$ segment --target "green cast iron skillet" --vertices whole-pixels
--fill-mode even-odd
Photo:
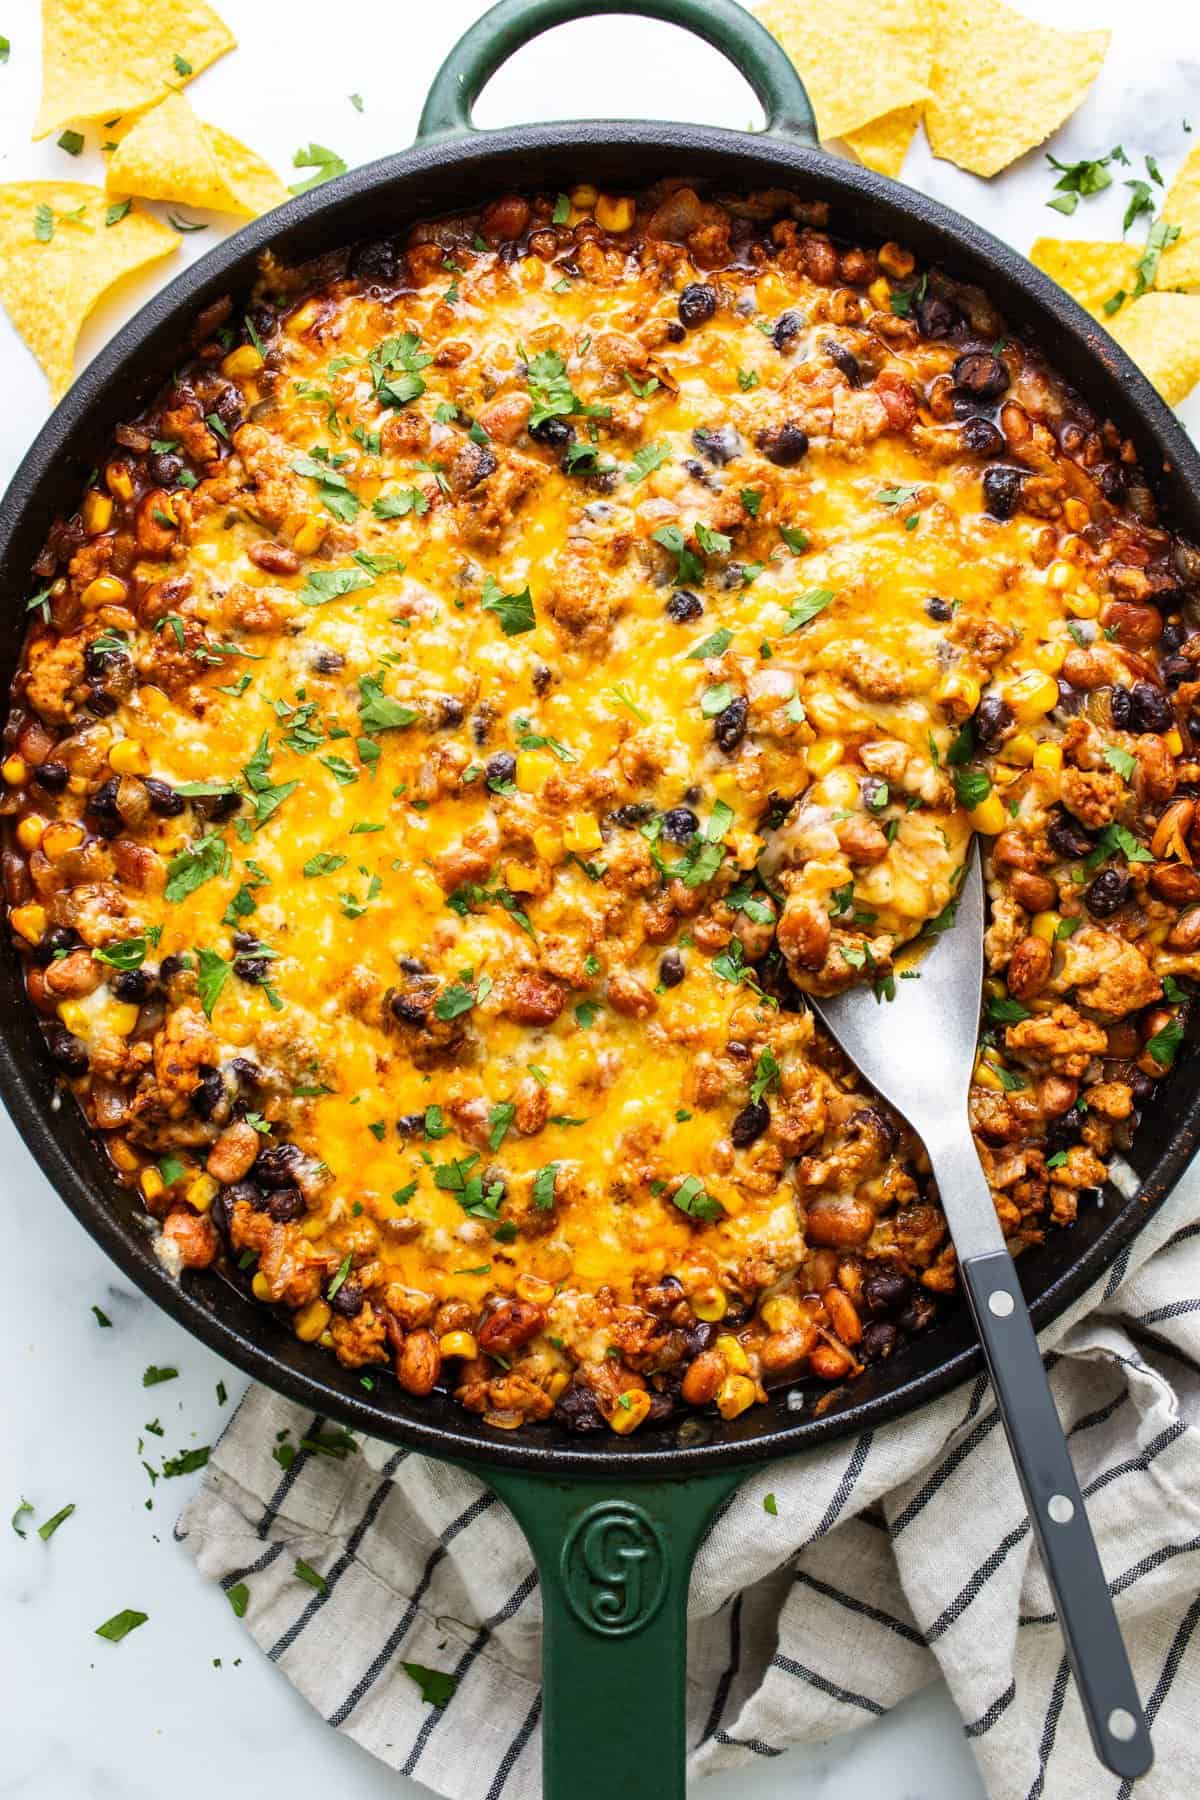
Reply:
[[[858,243],[897,238],[961,279],[977,282],[1092,404],[1129,432],[1175,526],[1200,541],[1200,458],[1169,409],[1104,331],[1024,259],[972,222],[908,188],[821,152],[808,96],[782,49],[734,0],[502,0],[459,41],[434,81],[413,148],[345,175],[246,226],[158,293],[94,360],[53,414],[19,468],[0,509],[0,677],[7,688],[19,654],[32,566],[55,514],[73,510],[88,470],[103,458],[115,425],[136,413],[168,377],[197,313],[218,296],[248,292],[264,248],[291,262],[362,239],[397,234],[419,220],[476,206],[510,189],[561,191],[584,179],[621,193],[673,174],[734,191],[778,185],[830,203],[832,229]],[[981,1362],[965,1306],[842,1391],[818,1418],[812,1392],[780,1393],[735,1421],[671,1420],[627,1438],[570,1436],[549,1423],[511,1434],[491,1429],[438,1392],[422,1402],[383,1382],[370,1393],[318,1346],[303,1344],[229,1279],[208,1271],[172,1281],[158,1263],[138,1200],[118,1186],[75,1106],[57,1106],[55,1079],[24,990],[19,961],[7,937],[0,951],[0,1095],[50,1182],[123,1272],[181,1324],[250,1375],[332,1420],[470,1468],[509,1505],[524,1528],[539,1566],[545,1621],[544,1791],[555,1800],[679,1800],[684,1792],[685,1609],[691,1559],[709,1520],[748,1470],[850,1433],[866,1455],[871,1431],[963,1381]],[[626,12],[676,23],[719,48],[747,78],[766,110],[766,130],[755,134],[681,124],[600,121],[475,131],[470,109],[489,76],[520,46],[561,21]],[[1021,1259],[1021,1276],[1036,1324],[1047,1324],[1123,1253],[1190,1161],[1200,1127],[1200,1059],[1183,1056],[1160,1087],[1129,1158],[1139,1183],[1131,1197],[1109,1187],[1076,1223]]]

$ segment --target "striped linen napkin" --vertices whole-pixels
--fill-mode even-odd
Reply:
[[[1095,1763],[987,1379],[982,1377],[906,1419],[753,1474],[715,1523],[698,1557],[690,1598],[689,1677],[691,1772],[698,1776],[862,1726],[941,1673],[949,1684],[992,1800],[1128,1800],[1132,1790]],[[182,1514],[176,1534],[210,1578],[250,1589],[245,1622],[256,1642],[327,1721],[393,1767],[454,1800],[531,1800],[540,1790],[539,1594],[525,1541],[503,1506],[471,1475],[372,1439],[341,1460],[301,1449],[284,1471],[272,1451],[320,1433],[323,1421],[262,1388],[252,1387],[212,1455],[208,1483]],[[1157,1746],[1156,1768],[1137,1785],[1136,1800],[1175,1800],[1200,1793],[1200,1747],[1194,1727],[1200,1682],[1200,1166],[1099,1283],[1042,1337],[1044,1352]],[[451,1673],[455,1691],[443,1706],[428,1705],[405,1663]],[[298,1559],[323,1579],[318,1589],[295,1575]]]

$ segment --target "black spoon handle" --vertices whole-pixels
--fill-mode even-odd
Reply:
[[[1012,1259],[1005,1249],[967,1257],[961,1269],[987,1359],[997,1402],[1056,1606],[1070,1663],[1098,1758],[1113,1772],[1130,1780],[1147,1772],[1154,1758],[1151,1741],[1085,1507]]]

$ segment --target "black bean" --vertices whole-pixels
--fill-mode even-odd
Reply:
[[[971,454],[983,457],[994,458],[1004,454],[1006,440],[996,426],[986,419],[976,416],[970,416],[964,420],[961,435],[963,446]]]
[[[1132,880],[1126,869],[1108,868],[1100,872],[1085,891],[1085,902],[1089,912],[1096,918],[1106,918],[1111,916],[1127,902],[1132,892]]]
[[[674,591],[668,600],[665,611],[667,616],[676,623],[688,622],[703,615],[704,609],[701,599],[692,591],[680,588]]]
[[[1161,689],[1146,681],[1134,682],[1130,694],[1132,706],[1133,730],[1141,732],[1163,733],[1172,729],[1174,722],[1173,710],[1170,702]]]
[[[272,958],[262,956],[242,956],[235,959],[233,963],[234,972],[243,981],[252,985],[260,985],[270,980]]]
[[[282,1224],[294,1222],[303,1217],[307,1209],[305,1201],[299,1189],[292,1186],[276,1188],[266,1195],[261,1208],[274,1222]]]
[[[930,618],[937,622],[948,622],[953,616],[953,610],[949,602],[936,596],[932,596],[925,601],[925,611]]]
[[[984,471],[982,486],[986,509],[995,519],[1006,520],[1011,518],[1019,503],[1024,477],[1022,470],[1002,465],[995,465]]]
[[[686,333],[682,324],[677,321],[669,321],[667,325],[667,337],[669,342],[677,344],[685,340]]]
[[[746,733],[749,710],[749,700],[744,696],[738,696],[714,719],[714,738],[717,745],[724,753],[731,754],[740,744]]]
[[[487,446],[470,441],[463,449],[456,461],[458,476],[457,484],[462,491],[471,491],[495,472],[499,465],[495,453]]]
[[[1190,597],[1186,590],[1176,585],[1166,585],[1146,594],[1146,601],[1165,613],[1177,612],[1189,604]]]
[[[147,457],[146,466],[149,477],[153,484],[160,487],[170,487],[177,481],[183,467],[183,459],[176,454],[164,452],[154,452]]]
[[[191,1106],[201,1119],[210,1120],[226,1096],[223,1078],[219,1070],[211,1065],[202,1065],[199,1070],[199,1082],[191,1097]]]
[[[670,949],[664,953],[659,964],[659,979],[664,987],[671,988],[678,985],[685,979],[686,969],[682,955],[677,949]]]
[[[556,1405],[553,1417],[555,1422],[569,1431],[582,1434],[603,1431],[606,1427],[596,1399],[588,1389],[573,1382],[562,1394]]]
[[[1163,651],[1170,654],[1178,651],[1186,640],[1187,636],[1187,630],[1181,619],[1176,617],[1168,619],[1164,626],[1160,642]]]
[[[507,785],[515,782],[516,768],[516,755],[508,751],[500,751],[489,757],[485,766],[486,779],[489,786]]]
[[[231,1059],[229,1067],[234,1076],[239,1088],[249,1087],[253,1089],[259,1087],[262,1081],[262,1069],[249,1058],[238,1056]]]
[[[151,811],[161,817],[176,817],[183,813],[186,807],[186,800],[167,783],[157,778],[147,776],[143,778],[143,783],[149,796]]]
[[[219,821],[230,817],[242,807],[243,795],[235,790],[210,796],[196,796],[193,800],[194,809],[203,817],[212,821]]]
[[[349,270],[351,275],[365,282],[391,283],[396,277],[399,265],[396,245],[390,240],[380,240],[358,246],[350,255]]]
[[[735,1147],[744,1148],[756,1141],[767,1129],[770,1123],[770,1111],[765,1101],[750,1102],[737,1113],[730,1126],[730,1138]]]
[[[679,320],[687,329],[692,330],[706,323],[714,316],[717,305],[717,293],[710,285],[702,283],[690,283],[680,293],[678,303]]]
[[[305,1164],[305,1155],[297,1144],[285,1142],[260,1151],[250,1172],[252,1179],[265,1189],[283,1189],[294,1183],[298,1172]]]
[[[1154,1081],[1141,1070],[1132,1067],[1125,1078],[1130,1086],[1135,1104],[1143,1107],[1151,1098],[1154,1092]]]
[[[1014,716],[1008,703],[1000,695],[989,694],[982,699],[974,716],[974,726],[976,738],[981,748],[988,751],[994,751],[1014,727]]]
[[[1126,729],[1130,727],[1134,709],[1130,690],[1120,685],[1114,685],[1109,692],[1109,706],[1112,723],[1117,729]]]
[[[1163,663],[1160,671],[1169,689],[1175,689],[1183,682],[1192,678],[1193,672],[1193,665],[1189,659],[1181,656],[1170,656]]]
[[[699,818],[690,808],[681,806],[669,810],[662,816],[662,836],[673,843],[686,844],[695,834],[699,828]]]
[[[771,332],[771,339],[777,350],[783,351],[802,329],[806,322],[804,315],[796,310],[790,309],[780,314]]]
[[[426,1024],[428,1015],[428,1000],[417,996],[393,993],[390,1003],[391,1011],[398,1022],[407,1026],[422,1027]]]
[[[345,668],[345,656],[336,651],[328,649],[321,649],[313,658],[310,666],[313,671],[319,674],[334,674]]]
[[[923,336],[931,338],[941,338],[950,334],[961,321],[962,315],[958,307],[951,301],[941,296],[928,293],[916,301],[914,308],[919,329]]]
[[[241,397],[237,387],[227,384],[221,391],[209,409],[228,427],[232,427],[240,418],[241,410]]]
[[[712,1321],[698,1321],[685,1331],[685,1340],[690,1360],[712,1347],[718,1334],[717,1327]]]
[[[120,1001],[141,1003],[147,999],[156,987],[156,979],[152,970],[143,967],[138,969],[117,972],[109,981],[110,992]]]
[[[262,947],[259,939],[251,932],[239,929],[233,933],[232,941],[234,949],[242,952]]]
[[[488,741],[495,718],[495,709],[485,700],[471,717],[470,726],[472,739],[476,745],[482,747]]]
[[[692,441],[698,451],[712,464],[719,467],[741,454],[743,448],[740,437],[732,425],[727,424],[717,428],[697,427],[692,433]]]
[[[121,829],[122,822],[116,802],[119,780],[117,776],[111,776],[88,798],[86,809],[106,835],[113,835]]]
[[[184,971],[188,966],[184,957],[177,952],[164,958],[160,965],[160,979],[165,982],[169,981]]]
[[[936,1310],[933,1301],[925,1294],[919,1291],[914,1294],[910,1303],[896,1321],[900,1329],[906,1333],[913,1334],[926,1330],[933,1322]]]
[[[913,1290],[911,1280],[901,1274],[884,1269],[869,1273],[864,1280],[862,1291],[867,1310],[873,1315],[897,1310],[908,1303]]]
[[[654,810],[650,802],[642,803],[627,803],[615,809],[610,815],[612,822],[620,828],[629,829],[636,828],[652,815]]]
[[[887,782],[879,776],[869,774],[860,782],[860,795],[865,808],[879,814],[887,804],[890,790]]]
[[[952,377],[957,386],[976,399],[995,400],[1005,393],[1010,385],[1009,371],[1001,358],[989,351],[968,351],[956,359],[952,371]]]
[[[353,1277],[348,1277],[341,1285],[329,1303],[333,1312],[345,1318],[354,1318],[360,1312],[365,1301],[365,1291],[361,1283]]]
[[[50,1022],[42,1027],[51,1058],[58,1070],[71,1077],[78,1077],[86,1073],[89,1065],[88,1053],[82,1041],[74,1036],[60,1022]]]
[[[465,707],[462,700],[454,696],[443,696],[438,698],[438,724],[443,729],[455,729],[461,725],[465,716]]]
[[[1105,464],[1099,475],[1099,484],[1102,494],[1111,504],[1119,506],[1124,500],[1126,489],[1126,476],[1123,466],[1117,463]]]
[[[776,466],[791,467],[803,460],[809,448],[808,436],[800,426],[790,422],[768,427],[758,434],[756,442],[765,457]]]
[[[575,431],[565,418],[554,414],[529,427],[529,435],[536,441],[555,448],[563,448],[575,440]]]
[[[398,959],[398,966],[404,972],[414,976],[428,974],[428,965],[420,959],[407,955]]]
[[[863,1333],[860,1350],[863,1360],[868,1363],[886,1360],[895,1350],[898,1339],[898,1333],[895,1326],[885,1321],[873,1321],[866,1326]]]
[[[120,703],[118,696],[92,684],[88,689],[85,703],[86,709],[98,718],[110,716],[116,711]]]
[[[848,348],[836,340],[828,339],[822,342],[821,348],[852,387],[858,388],[862,383],[862,373],[858,359]]]
[[[56,761],[47,761],[33,769],[33,780],[47,792],[56,793],[64,790],[69,780],[69,770],[66,764]]]
[[[1059,810],[1052,816],[1047,829],[1047,838],[1050,846],[1061,858],[1072,859],[1087,856],[1094,847],[1092,838],[1071,816]]]
[[[400,1115],[396,1121],[396,1129],[398,1134],[403,1137],[420,1135],[424,1133],[425,1114],[421,1112]]]
[[[60,960],[58,953],[67,954],[78,946],[81,941],[77,933],[70,927],[56,926],[46,931],[32,953],[32,960],[38,967],[47,967],[52,961]]]
[[[539,696],[544,694],[552,684],[555,674],[549,666],[539,662],[533,667],[531,679],[534,690]]]

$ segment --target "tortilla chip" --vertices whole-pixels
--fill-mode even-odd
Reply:
[[[1106,314],[1104,304],[1120,294],[1131,294],[1137,282],[1137,263],[1143,252],[1138,246],[1120,242],[1065,240],[1047,237],[1038,239],[1029,251],[1029,260],[1070,294],[1095,318],[1107,326],[1118,309]]]
[[[931,31],[933,0],[857,0],[849,7],[841,0],[768,0],[755,11],[786,51],[806,84],[823,140],[840,138],[926,98],[933,51]]]
[[[1048,138],[1079,105],[1102,65],[1111,32],[1066,32],[1033,22],[998,0],[936,0],[936,47],[931,80],[932,94],[924,120],[934,154],[970,172],[990,177]]]
[[[73,120],[106,119],[147,107],[187,81],[235,46],[236,40],[222,20],[201,0],[43,0],[43,93],[33,136],[39,139]]]
[[[113,195],[129,194],[252,217],[289,198],[283,183],[260,158],[232,136],[199,120],[184,96],[171,95],[135,120],[120,139],[106,170],[106,188]]]
[[[121,277],[153,263],[178,249],[178,235],[145,212],[133,206],[110,226],[105,221],[115,209],[108,196],[95,187],[69,182],[32,181],[0,185],[0,296],[14,324],[47,373],[53,398],[59,400],[71,382],[76,341],[83,323],[103,294]]]
[[[1200,148],[1191,152],[1172,182],[1161,207],[1160,216],[1169,224],[1179,228],[1180,236],[1172,245],[1161,252],[1155,285],[1159,289],[1200,292]]]
[[[1200,296],[1152,291],[1123,307],[1107,328],[1113,337],[1140,367],[1170,406],[1177,406],[1200,380]]]
[[[923,110],[921,102],[900,108],[846,135],[843,141],[863,165],[877,172],[895,178],[900,175]]]

